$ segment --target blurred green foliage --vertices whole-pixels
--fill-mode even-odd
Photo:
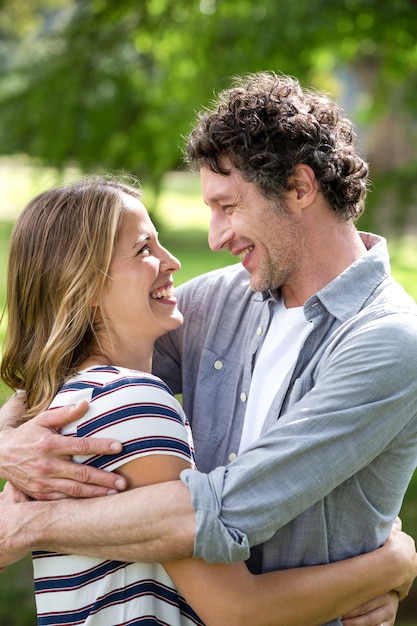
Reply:
[[[164,172],[180,166],[182,137],[188,133],[196,110],[210,101],[214,92],[227,85],[227,78],[235,74],[270,69],[296,75],[303,83],[328,90],[343,103],[359,124],[366,124],[365,147],[375,174],[417,167],[413,140],[416,130],[413,114],[417,100],[417,0],[265,0],[260,4],[249,0],[118,0],[32,0],[4,0],[0,5],[0,152],[4,154],[26,153],[58,168],[75,162],[83,169],[127,170],[136,174],[158,193]],[[387,146],[381,149],[381,137],[386,138]],[[409,177],[414,189],[416,177]]]

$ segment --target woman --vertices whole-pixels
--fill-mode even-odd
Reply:
[[[106,436],[123,441],[122,453],[109,457],[80,457],[77,461],[118,472],[127,478],[130,488],[178,478],[180,472],[194,464],[190,430],[182,409],[167,386],[150,374],[154,340],[183,323],[173,292],[172,275],[181,265],[161,244],[136,188],[109,179],[95,177],[72,185],[44,192],[29,203],[17,221],[11,240],[8,275],[8,325],[1,371],[2,378],[12,389],[25,389],[29,419],[46,408],[89,400],[88,414],[65,429],[67,436]],[[252,576],[244,565],[208,565],[194,559],[162,565],[106,561],[98,558],[37,552],[33,556],[38,624],[85,624],[89,625],[154,624],[182,625],[203,624],[194,609],[208,625],[278,624],[293,625],[320,624],[341,615],[368,600],[403,584],[404,538],[397,532],[398,550],[390,539],[382,550],[337,564]],[[377,609],[373,614],[378,623],[388,614]],[[190,604],[178,593],[172,579]]]

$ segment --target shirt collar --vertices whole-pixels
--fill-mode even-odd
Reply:
[[[363,308],[364,304],[375,290],[390,273],[389,255],[385,238],[373,234],[360,232],[361,239],[368,250],[337,277],[308,300],[305,304],[306,317],[311,317],[311,312],[316,309],[319,302],[325,309],[340,321],[344,321]]]

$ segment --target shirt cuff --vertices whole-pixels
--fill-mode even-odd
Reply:
[[[219,562],[230,563],[247,560],[250,555],[250,548],[247,536],[236,528],[228,527],[221,518],[222,491],[226,467],[219,467],[208,474],[204,474],[194,470],[184,470],[181,474],[181,479],[190,491],[192,503],[196,518],[196,527],[193,558],[200,558],[209,563]]]

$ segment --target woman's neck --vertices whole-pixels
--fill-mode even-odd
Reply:
[[[92,354],[86,359],[82,363],[79,368],[80,370],[90,368],[96,366],[117,366],[150,373],[152,370],[152,354],[148,355],[144,355],[139,353],[132,353],[128,350],[123,353],[116,352],[108,355],[101,354]]]

